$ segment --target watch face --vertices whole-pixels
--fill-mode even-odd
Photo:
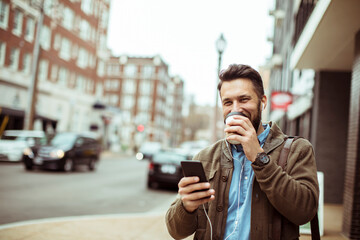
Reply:
[[[268,155],[264,152],[260,153],[258,153],[256,160],[257,165],[264,165],[268,163],[270,159],[269,159]]]

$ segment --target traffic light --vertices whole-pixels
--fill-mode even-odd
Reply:
[[[144,125],[140,124],[137,126],[137,131],[139,132],[143,132],[145,128]]]

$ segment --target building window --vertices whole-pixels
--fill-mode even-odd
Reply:
[[[125,75],[128,77],[135,77],[137,72],[137,66],[133,64],[128,64],[130,65],[126,65],[125,68]]]
[[[65,6],[64,13],[63,21],[62,23],[65,28],[69,30],[72,30],[74,21],[74,13],[70,8],[66,7]]]
[[[93,6],[93,0],[82,0],[81,3],[81,7],[82,11],[89,15],[90,14],[92,14]]]
[[[0,40],[0,66],[3,66],[5,62],[6,47],[6,43],[5,42],[1,42]]]
[[[148,111],[150,109],[151,105],[151,98],[147,96],[141,96],[139,100],[139,109],[143,111]]]
[[[115,90],[119,89],[119,80],[115,79],[108,79],[105,81],[105,85],[106,89],[111,90]]]
[[[89,23],[85,20],[81,20],[80,25],[80,37],[84,40],[88,40],[90,35],[89,33],[90,31],[90,27]]]
[[[76,85],[76,89],[81,92],[84,92],[85,86],[85,78],[83,76],[79,75],[77,77]]]
[[[47,79],[48,73],[48,61],[46,60],[40,60],[39,64],[38,79],[41,81],[45,81]]]
[[[123,95],[122,100],[122,108],[126,109],[130,109],[134,107],[135,101],[133,96],[131,95]]]
[[[41,29],[40,44],[43,49],[47,50],[51,49],[50,48],[51,33],[50,28],[45,25],[43,25]]]
[[[78,49],[79,49],[78,45],[77,45],[73,43],[72,45],[71,52],[71,57],[72,59],[76,59],[76,58],[78,55]]]
[[[13,26],[13,30],[12,30],[15,35],[20,36],[22,31],[23,14],[18,10],[16,9],[14,12]]]
[[[61,38],[60,34],[56,34],[54,40],[53,47],[55,50],[59,50],[61,45]]]
[[[59,72],[59,77],[58,81],[59,85],[66,87],[67,85],[68,74],[68,70],[66,68],[62,67],[60,67]]]
[[[6,30],[8,26],[9,9],[9,5],[4,2],[5,1],[0,0],[0,28],[2,28]]]
[[[34,19],[29,17],[26,22],[25,38],[27,41],[32,42],[32,41],[34,37],[35,23]]]
[[[94,92],[95,84],[94,80],[92,79],[87,79],[87,89],[88,93],[92,93],[91,94]]]
[[[60,53],[59,55],[62,59],[66,60],[70,60],[71,56],[71,44],[69,40],[67,38],[63,37],[61,43]]]
[[[31,55],[30,53],[26,53],[23,55],[22,68],[22,69],[25,74],[29,74],[31,69]]]
[[[43,9],[44,7],[44,13],[49,16],[52,14],[53,4],[54,6],[53,0],[44,0],[44,1],[43,5],[44,3]]]
[[[105,63],[103,61],[99,60],[97,70],[97,74],[100,76],[104,76],[105,70],[104,72],[105,67]]]
[[[109,94],[108,97],[108,102],[110,105],[117,106],[118,104],[119,99],[118,95],[114,94]]]
[[[53,63],[51,70],[51,79],[55,81],[57,80],[58,70],[58,66],[54,64]]]
[[[82,68],[86,68],[88,64],[88,53],[85,49],[80,47],[79,50],[78,58],[77,61],[77,65]]]
[[[140,91],[142,95],[151,95],[151,82],[148,80],[142,80],[140,86]]]
[[[126,79],[124,83],[123,90],[122,90],[124,94],[133,94],[137,91],[136,90],[135,80],[131,79]]]
[[[149,65],[144,65],[142,71],[143,69],[142,74],[143,78],[147,79],[152,78],[152,77],[154,73],[154,67]]]
[[[19,52],[20,52],[19,48],[12,48],[10,54],[10,62],[9,67],[14,70],[17,70],[18,69],[19,59]]]
[[[105,50],[107,49],[107,44],[106,35],[102,34],[101,33],[99,40],[99,47],[100,49]]]

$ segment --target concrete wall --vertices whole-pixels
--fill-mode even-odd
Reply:
[[[316,74],[314,93],[314,103],[312,119],[311,141],[314,147],[318,171],[324,172],[324,201],[327,203],[342,203],[343,199],[344,178],[346,159],[347,138],[348,130],[349,109],[351,76],[351,72],[335,72],[323,71]]]

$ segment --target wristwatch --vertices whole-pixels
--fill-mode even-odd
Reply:
[[[259,166],[263,166],[269,163],[270,159],[268,155],[264,152],[259,152],[261,153],[258,153],[256,157],[254,163],[253,161],[254,165]]]

